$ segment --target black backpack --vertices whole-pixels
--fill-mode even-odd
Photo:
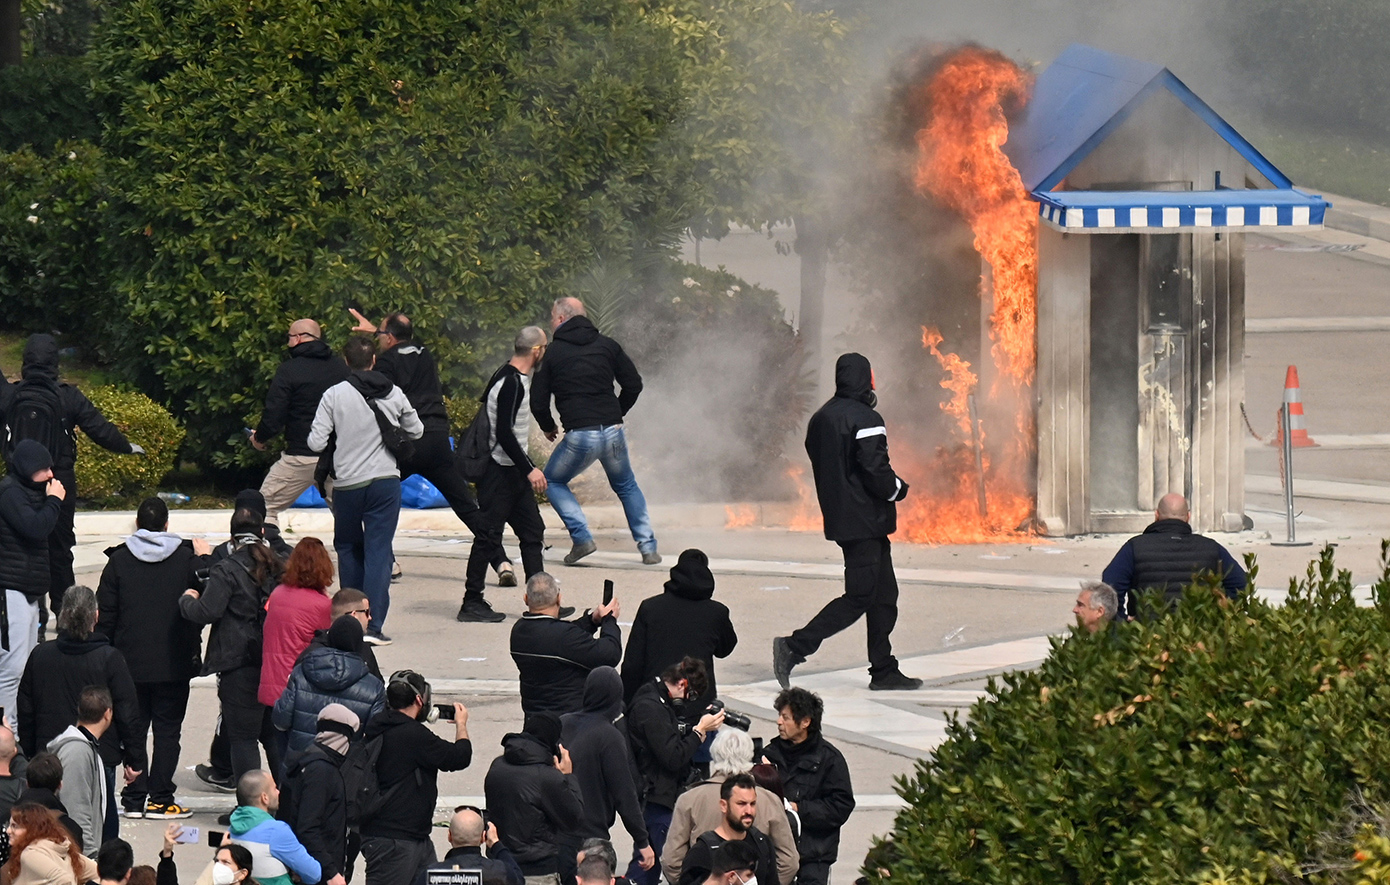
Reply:
[[[63,449],[65,434],[62,421],[62,403],[57,386],[50,383],[25,380],[17,384],[15,394],[5,415],[3,454],[6,461],[10,460],[17,444],[23,440],[33,440],[43,444],[50,456],[56,461]]]
[[[364,399],[374,413],[384,447],[394,456],[398,463],[412,458],[414,454],[414,440],[399,426],[393,423],[386,417],[377,404],[377,400],[365,394],[355,378],[349,377],[348,381]]]
[[[498,381],[501,374],[500,368],[485,387],[480,400],[480,406],[472,421],[464,433],[456,449],[455,458],[457,466],[466,480],[476,483],[483,478],[492,455],[492,428],[487,406],[488,397],[493,387]]]
[[[385,732],[369,739],[354,741],[350,746],[340,770],[344,781],[349,828],[355,829],[372,820],[379,814],[389,798],[393,797],[411,778],[405,778],[383,791],[376,771],[384,742]],[[418,768],[413,775],[418,785],[423,781]]]

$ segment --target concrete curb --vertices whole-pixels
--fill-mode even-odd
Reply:
[[[1390,241],[1390,208],[1385,207],[1323,192],[1324,197],[1332,203],[1325,215],[1324,225],[1330,228],[1385,241]]]

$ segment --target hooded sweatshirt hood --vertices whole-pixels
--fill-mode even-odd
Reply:
[[[554,336],[556,340],[562,340],[581,346],[593,343],[599,336],[599,331],[586,316],[575,316],[566,321],[555,331]]]
[[[611,723],[623,714],[623,686],[621,677],[616,669],[610,666],[601,666],[591,670],[586,679],[583,695],[582,712],[602,714]]]
[[[156,532],[140,529],[126,538],[125,545],[138,560],[148,563],[163,562],[177,550],[184,541],[179,535],[168,532]]]
[[[59,349],[56,341],[51,334],[33,334],[27,340],[23,355],[22,378],[27,381],[48,381],[55,385],[59,382]]]
[[[506,762],[513,765],[524,765],[531,764],[554,765],[554,756],[538,737],[524,733],[511,733],[504,736],[502,743],[504,750],[503,756]]]
[[[31,478],[35,472],[53,467],[52,456],[42,444],[34,440],[21,440],[16,446],[10,460],[9,470],[26,489],[41,490],[46,486],[46,482],[34,482]]]
[[[233,835],[242,835],[257,826],[268,821],[274,820],[273,816],[266,811],[254,806],[237,806],[231,814],[230,819],[230,830]]]
[[[835,376],[836,380],[836,396],[853,399],[872,404],[874,398],[872,372],[868,359],[858,353],[850,352],[841,355],[837,360]]]
[[[707,600],[712,597],[715,586],[714,577],[710,568],[708,557],[703,551],[696,549],[687,549],[680,554],[676,565],[670,569],[670,579],[664,585],[665,591],[686,599],[695,600]]]
[[[374,370],[352,370],[349,379],[353,386],[366,397],[376,399],[383,398],[389,395],[393,386],[392,382],[383,374]]]

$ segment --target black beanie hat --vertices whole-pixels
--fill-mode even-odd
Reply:
[[[670,580],[664,585],[667,591],[686,598],[695,599],[711,599],[715,586],[715,580],[709,565],[708,557],[703,551],[691,548],[681,553],[675,566],[670,569]]]
[[[548,712],[537,712],[526,715],[523,732],[537,739],[554,755],[559,755],[559,746],[562,730],[561,720],[556,714]]]
[[[327,638],[328,647],[357,654],[362,652],[364,632],[360,622],[350,614],[344,614],[333,621],[328,631]]]
[[[34,473],[52,467],[52,457],[43,444],[37,441],[25,439],[18,442],[9,460],[10,469],[21,481],[32,486],[31,478]]]

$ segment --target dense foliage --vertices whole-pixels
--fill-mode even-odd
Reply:
[[[1287,604],[1274,608],[1247,594],[1232,604],[1212,582],[1190,587],[1176,615],[1092,635],[1078,633],[1054,640],[1052,655],[1033,672],[1009,674],[972,708],[967,722],[951,721],[948,739],[899,786],[910,807],[898,815],[893,835],[891,882],[1167,883],[1232,877],[1286,877],[1317,852],[1321,835],[1336,827],[1352,794],[1383,806],[1390,779],[1390,608],[1390,566],[1374,586],[1375,608],[1358,608],[1350,572],[1336,570],[1329,547],[1290,590]]]
[[[137,0],[112,8],[96,50],[98,95],[112,114],[105,141],[120,202],[111,247],[122,255],[115,282],[117,301],[133,321],[114,329],[128,368],[186,419],[199,453],[226,450],[259,401],[282,352],[284,326],[298,314],[345,321],[348,305],[377,317],[394,308],[408,312],[440,360],[460,378],[476,375],[480,356],[472,343],[509,337],[518,321],[537,317],[565,279],[600,252],[625,252],[639,235],[636,221],[664,198],[658,148],[679,99],[665,37],[626,0],[420,0],[353,3]]]
[[[96,499],[127,493],[154,490],[171,470],[184,437],[184,430],[165,409],[141,394],[108,386],[83,390],[94,405],[134,443],[146,449],[144,457],[110,453],[94,443],[79,431],[76,471],[79,492],[82,497]]]

